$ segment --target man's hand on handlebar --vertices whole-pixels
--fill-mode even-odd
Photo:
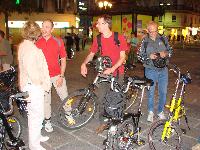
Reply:
[[[113,73],[113,72],[112,68],[106,68],[104,72],[102,73],[108,75]]]

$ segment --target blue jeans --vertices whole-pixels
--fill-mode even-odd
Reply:
[[[153,80],[154,84],[154,85],[149,88],[151,89],[147,92],[148,100],[148,110],[154,112],[154,95],[156,83],[158,83],[158,92],[159,96],[158,113],[159,113],[163,111],[165,103],[166,103],[167,88],[168,84],[168,68],[159,69],[155,69],[145,68],[145,74],[146,78],[151,79]]]

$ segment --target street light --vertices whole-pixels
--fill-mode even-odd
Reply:
[[[106,10],[107,7],[111,8],[112,7],[112,3],[106,0],[99,0],[98,3],[99,9],[100,7],[102,10],[103,6]]]

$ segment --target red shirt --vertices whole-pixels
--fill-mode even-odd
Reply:
[[[125,51],[128,50],[128,46],[126,41],[123,35],[119,34],[118,35],[118,39],[120,42],[120,46],[116,45],[114,39],[114,31],[111,36],[112,37],[106,38],[104,38],[102,34],[101,36],[102,52],[101,56],[109,56],[111,58],[112,62],[112,66],[118,61],[120,57],[120,53],[121,51]],[[94,53],[98,52],[98,49],[97,38],[95,38],[90,49],[90,51]],[[119,74],[124,74],[124,65],[123,65],[119,67]],[[113,73],[116,74],[117,70]]]
[[[66,53],[64,43],[62,39],[51,36],[48,40],[44,39],[43,37],[39,39],[36,43],[36,45],[40,50],[41,48],[46,59],[49,71],[50,77],[53,77],[59,75],[61,72],[59,61],[59,58],[63,58],[66,57]]]

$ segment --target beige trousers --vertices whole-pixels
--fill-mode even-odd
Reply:
[[[62,101],[68,96],[68,92],[65,78],[63,78],[63,83],[61,87],[57,87],[56,84],[56,82],[59,77],[59,74],[58,76],[52,77],[51,78],[51,82],[55,88],[57,92],[57,93]],[[49,93],[45,92],[45,98],[44,103],[45,101],[44,106],[44,111],[45,119],[47,119],[51,118],[51,90]]]
[[[41,147],[40,142],[42,125],[44,118],[44,90],[39,86],[38,86],[31,84],[27,84],[23,90],[24,91],[28,91],[29,95],[28,100],[29,101],[27,105],[28,113],[28,128],[29,142],[29,146],[30,150],[41,150]]]

